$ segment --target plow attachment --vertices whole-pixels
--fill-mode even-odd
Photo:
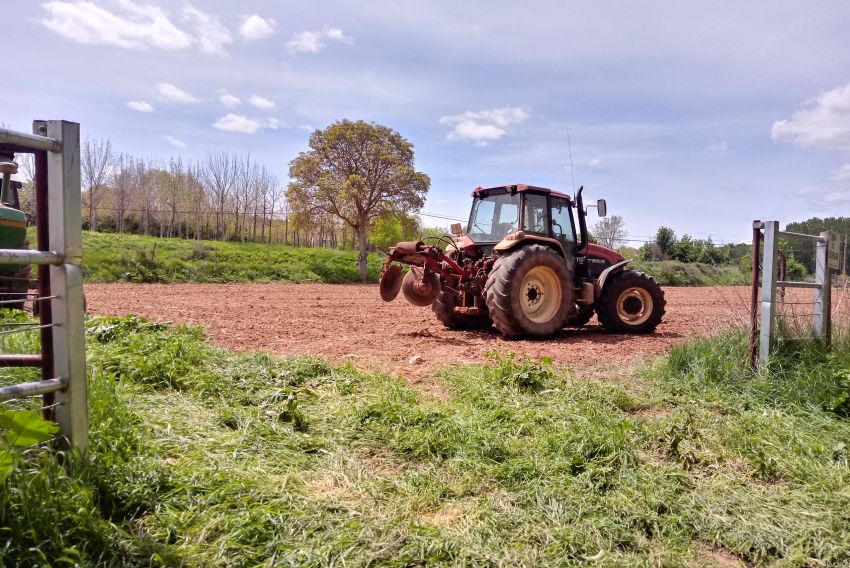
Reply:
[[[437,247],[426,245],[422,242],[402,242],[389,250],[389,254],[382,269],[379,285],[381,298],[388,302],[394,300],[400,291],[410,303],[419,306],[427,306],[432,304],[441,293],[443,280],[448,278],[462,282],[467,275],[466,271]],[[402,277],[403,266],[411,266],[410,270]]]

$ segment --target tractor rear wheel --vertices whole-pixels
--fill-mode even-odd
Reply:
[[[492,321],[488,315],[469,316],[457,313],[453,310],[458,304],[458,299],[455,293],[449,290],[443,289],[432,305],[432,310],[443,325],[449,329],[457,330],[466,329],[487,329],[492,325]]]
[[[596,305],[598,318],[606,330],[621,333],[651,333],[661,321],[665,311],[666,302],[663,291],[653,278],[641,272],[626,270],[615,276],[613,280],[605,285]]]
[[[538,244],[531,244],[501,257],[495,263],[485,285],[485,300],[494,325],[504,336],[513,337],[522,335],[549,336],[558,332],[564,327],[569,310],[573,303],[573,278],[563,258],[553,250]]]

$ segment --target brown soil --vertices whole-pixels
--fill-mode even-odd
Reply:
[[[104,315],[136,314],[157,321],[183,322],[202,326],[214,343],[241,351],[264,351],[279,355],[317,355],[335,362],[350,362],[359,368],[404,375],[414,383],[442,366],[487,361],[487,351],[513,352],[535,358],[549,356],[559,365],[587,367],[616,364],[620,368],[642,357],[663,353],[672,344],[733,326],[746,325],[749,291],[746,287],[666,288],[667,307],[664,321],[652,335],[627,335],[606,333],[594,318],[586,328],[565,330],[557,337],[544,340],[506,340],[495,332],[447,331],[428,308],[413,307],[400,298],[389,304],[380,300],[376,285],[274,284],[179,284],[175,285],[93,284],[85,285],[89,312]]]

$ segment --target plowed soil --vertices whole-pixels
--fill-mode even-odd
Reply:
[[[400,297],[391,303],[381,302],[376,285],[276,284],[198,284],[170,285],[90,284],[86,286],[89,313],[105,315],[137,314],[155,321],[183,322],[202,326],[213,342],[238,351],[263,351],[279,355],[317,355],[338,363],[350,362],[359,368],[400,374],[408,377],[423,376],[446,365],[487,361],[487,351],[513,352],[535,358],[550,356],[556,364],[575,367],[622,366],[646,356],[663,353],[672,344],[733,326],[744,326],[748,320],[749,289],[745,287],[665,288],[667,303],[665,319],[653,335],[626,335],[605,333],[594,317],[586,328],[565,330],[557,337],[544,340],[506,340],[495,332],[449,331],[437,321],[429,308],[413,307]]]

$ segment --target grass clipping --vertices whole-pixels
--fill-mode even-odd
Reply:
[[[850,388],[850,348],[839,339],[830,353],[812,345],[779,355],[762,374],[746,370],[743,335],[734,332],[680,347],[628,386],[585,380],[548,363],[495,354],[491,365],[447,369],[436,378],[452,394],[448,402],[425,400],[398,379],[331,366],[315,358],[274,359],[261,354],[237,355],[207,345],[199,329],[152,324],[134,317],[91,320],[88,329],[92,447],[87,459],[74,458],[62,469],[46,449],[35,449],[24,455],[4,484],[0,505],[0,556],[3,564],[250,566],[584,565],[617,566],[735,564],[795,566],[850,564],[850,475],[847,446],[850,428],[842,401]]]

